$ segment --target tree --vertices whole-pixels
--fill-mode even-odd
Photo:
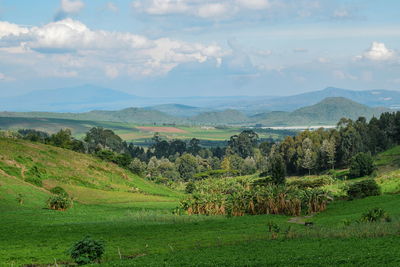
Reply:
[[[312,169],[314,169],[316,162],[316,158],[315,154],[312,149],[312,141],[308,138],[307,138],[303,140],[302,144],[303,154],[302,163],[302,167],[308,170],[310,175]]]
[[[139,159],[137,158],[136,158],[132,160],[128,167],[129,170],[134,173],[140,176],[143,176],[145,174],[146,170],[146,164]]]
[[[365,153],[361,152],[357,154],[351,159],[350,170],[350,176],[354,178],[361,177],[372,174],[375,169],[372,156],[368,153]]]
[[[188,147],[187,152],[195,156],[198,155],[198,154],[201,149],[200,144],[200,140],[195,138],[194,138],[190,140],[189,143]]]
[[[246,130],[237,135],[235,135],[231,137],[229,143],[228,141],[228,145],[232,152],[238,155],[244,159],[244,158],[251,157],[254,155],[254,148],[256,145],[258,141],[258,136],[254,131],[250,130]]]
[[[193,155],[189,154],[186,153],[179,157],[176,162],[178,173],[179,171],[180,176],[184,181],[188,181],[192,179],[195,173],[196,175],[197,171],[197,159]]]
[[[54,134],[50,137],[50,144],[55,146],[67,149],[70,149],[71,147],[71,138],[72,134],[70,129],[61,129],[58,133]]]
[[[329,140],[325,139],[322,144],[321,149],[322,154],[324,158],[326,164],[333,169],[334,169],[335,160],[336,150],[335,143],[334,139]]]
[[[286,168],[285,163],[282,157],[279,153],[274,153],[269,157],[268,164],[268,173],[269,173],[274,184],[284,184],[286,179]]]

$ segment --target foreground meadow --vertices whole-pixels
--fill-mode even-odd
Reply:
[[[400,261],[396,254],[399,250],[400,209],[399,207],[400,195],[385,195],[352,201],[339,201],[330,205],[327,211],[305,220],[315,223],[311,228],[299,223],[289,223],[291,217],[271,215],[233,217],[229,218],[222,216],[201,216],[173,215],[171,211],[177,203],[171,202],[154,202],[86,205],[76,204],[72,209],[62,212],[45,209],[38,203],[33,203],[22,206],[1,205],[2,223],[0,230],[0,262],[5,266],[14,265],[72,263],[66,252],[73,243],[87,235],[106,241],[106,252],[101,265],[120,266],[254,266],[264,265],[307,266],[349,265],[360,266],[398,266]],[[363,212],[374,206],[383,208],[391,215],[392,221],[388,223],[356,223]],[[268,230],[268,226],[272,221],[281,229],[275,237]]]

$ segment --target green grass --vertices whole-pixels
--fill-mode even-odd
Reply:
[[[151,183],[111,164],[103,162],[93,157],[45,145],[16,140],[0,139],[1,170],[0,177],[0,266],[19,266],[27,264],[53,264],[72,263],[66,252],[73,243],[88,235],[106,242],[106,251],[101,266],[399,266],[400,195],[394,194],[398,184],[399,170],[381,174],[376,179],[387,194],[353,201],[336,201],[328,205],[327,210],[310,218],[301,218],[314,223],[313,227],[289,223],[290,217],[274,215],[246,216],[241,217],[172,215],[182,193]],[[45,209],[45,203],[51,194],[47,190],[57,185],[61,186],[77,200],[72,208],[64,212]],[[376,207],[384,208],[393,220],[389,223],[366,223],[360,224],[356,222],[366,210]],[[25,182],[25,175],[34,166],[46,169],[42,188]],[[275,222],[281,228],[275,240],[268,230],[268,222]],[[328,186],[338,186],[348,181],[340,181]],[[23,199],[22,206],[18,200],[21,195]]]

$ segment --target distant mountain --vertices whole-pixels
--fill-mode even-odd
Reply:
[[[87,112],[93,110],[117,110],[132,107],[144,107],[149,110],[157,110],[172,116],[183,117],[189,117],[198,115],[204,112],[231,110],[238,110],[249,116],[270,111],[293,111],[302,107],[313,105],[328,97],[344,97],[356,102],[373,107],[400,108],[400,92],[396,91],[382,90],[356,91],[330,87],[323,90],[310,92],[291,96],[278,97],[268,96],[237,96],[169,97],[142,97],[136,96],[115,90],[91,85],[84,85],[82,86],[56,89],[52,90],[34,91],[27,94],[15,97],[0,98],[0,110],[25,112],[30,111],[63,112]]]
[[[199,114],[205,112],[210,111],[210,109],[204,108],[195,107],[186,105],[178,104],[162,104],[164,105],[159,105],[147,107],[145,107],[145,109],[150,110],[156,110],[167,114],[173,116],[186,118],[187,117],[191,117]]]
[[[272,99],[266,100],[263,99],[258,101],[254,101],[252,108],[261,110],[286,111],[292,111],[305,106],[313,105],[329,97],[343,97],[362,104],[372,107],[400,108],[400,92],[397,91],[381,90],[356,91],[330,87],[323,90],[316,91],[285,97],[277,97]]]
[[[190,118],[190,121],[196,124],[207,124],[211,125],[232,124],[240,124],[247,123],[249,119],[246,115],[239,111],[230,109],[228,110],[202,113],[196,116]]]
[[[90,112],[78,113],[26,112],[0,112],[0,117],[11,117],[59,119],[105,122],[119,122],[141,124],[171,124],[204,125],[248,125],[261,124],[265,126],[302,126],[325,125],[335,125],[342,117],[356,119],[361,116],[365,117],[368,119],[374,116],[379,116],[382,112],[391,110],[386,108],[373,108],[342,97],[329,97],[312,106],[303,107],[291,112],[281,111],[265,112],[250,116],[238,110],[230,109],[219,111],[204,112],[190,117],[183,117],[173,116],[160,111],[146,108],[130,108],[114,111],[95,110]],[[180,105],[167,105],[161,107],[164,109],[177,110],[174,112],[183,112],[186,110],[188,114],[194,110],[198,111],[198,108]]]
[[[62,88],[51,90],[46,90],[34,91],[21,96],[2,98],[0,100],[0,110],[9,111],[23,111],[27,112],[32,111],[63,112],[82,112],[97,109],[115,109],[123,107],[127,105],[127,102],[136,100],[138,97],[122,92],[111,89],[90,85],[85,85],[81,86],[68,88]]]
[[[292,112],[270,112],[256,115],[251,117],[251,121],[270,126],[300,126],[323,125],[334,125],[342,118],[356,119],[361,116],[365,117],[369,119],[373,116],[379,116],[382,112],[390,110],[389,109],[373,108],[363,105],[342,97],[329,97],[314,105],[298,109]]]
[[[165,124],[186,123],[185,119],[180,118],[171,116],[156,110],[148,110],[141,108],[127,108],[120,110],[116,111],[112,111],[96,110],[88,112],[82,113],[62,113],[40,112],[0,112],[0,117],[12,117],[35,118],[46,118],[59,119],[78,120],[87,121],[110,122],[139,123],[137,124],[160,124],[167,123]]]

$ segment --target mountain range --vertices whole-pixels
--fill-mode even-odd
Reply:
[[[197,125],[239,125],[246,126],[258,124],[266,127],[277,126],[295,126],[334,125],[343,117],[354,119],[362,116],[368,119],[374,116],[378,116],[385,111],[390,111],[390,109],[380,107],[376,108],[367,106],[342,97],[328,97],[316,104],[309,106],[297,109],[291,112],[285,111],[264,112],[253,115],[247,115],[242,111],[230,109],[219,111],[208,111],[184,117],[174,116],[154,109],[144,108],[130,108],[114,111],[97,110],[81,113],[28,112],[0,112],[0,117],[41,118],[64,119],[86,121],[119,122],[141,124],[155,124],[159,125],[164,124]],[[193,111],[192,107],[186,106],[173,105],[174,109],[189,110]],[[169,106],[163,106],[161,107],[168,110]]]
[[[184,118],[198,115],[202,113],[229,110],[238,110],[249,116],[272,111],[283,111],[290,112],[303,107],[313,105],[328,97],[344,97],[356,102],[372,107],[384,107],[392,109],[400,108],[400,91],[378,90],[355,91],[331,87],[321,90],[289,96],[240,96],[206,97],[142,97],[111,89],[90,85],[31,92],[20,96],[0,98],[0,110],[7,111],[30,112],[36,111],[55,112],[88,112],[94,110],[118,110],[133,107],[138,107],[162,112],[172,116]]]

